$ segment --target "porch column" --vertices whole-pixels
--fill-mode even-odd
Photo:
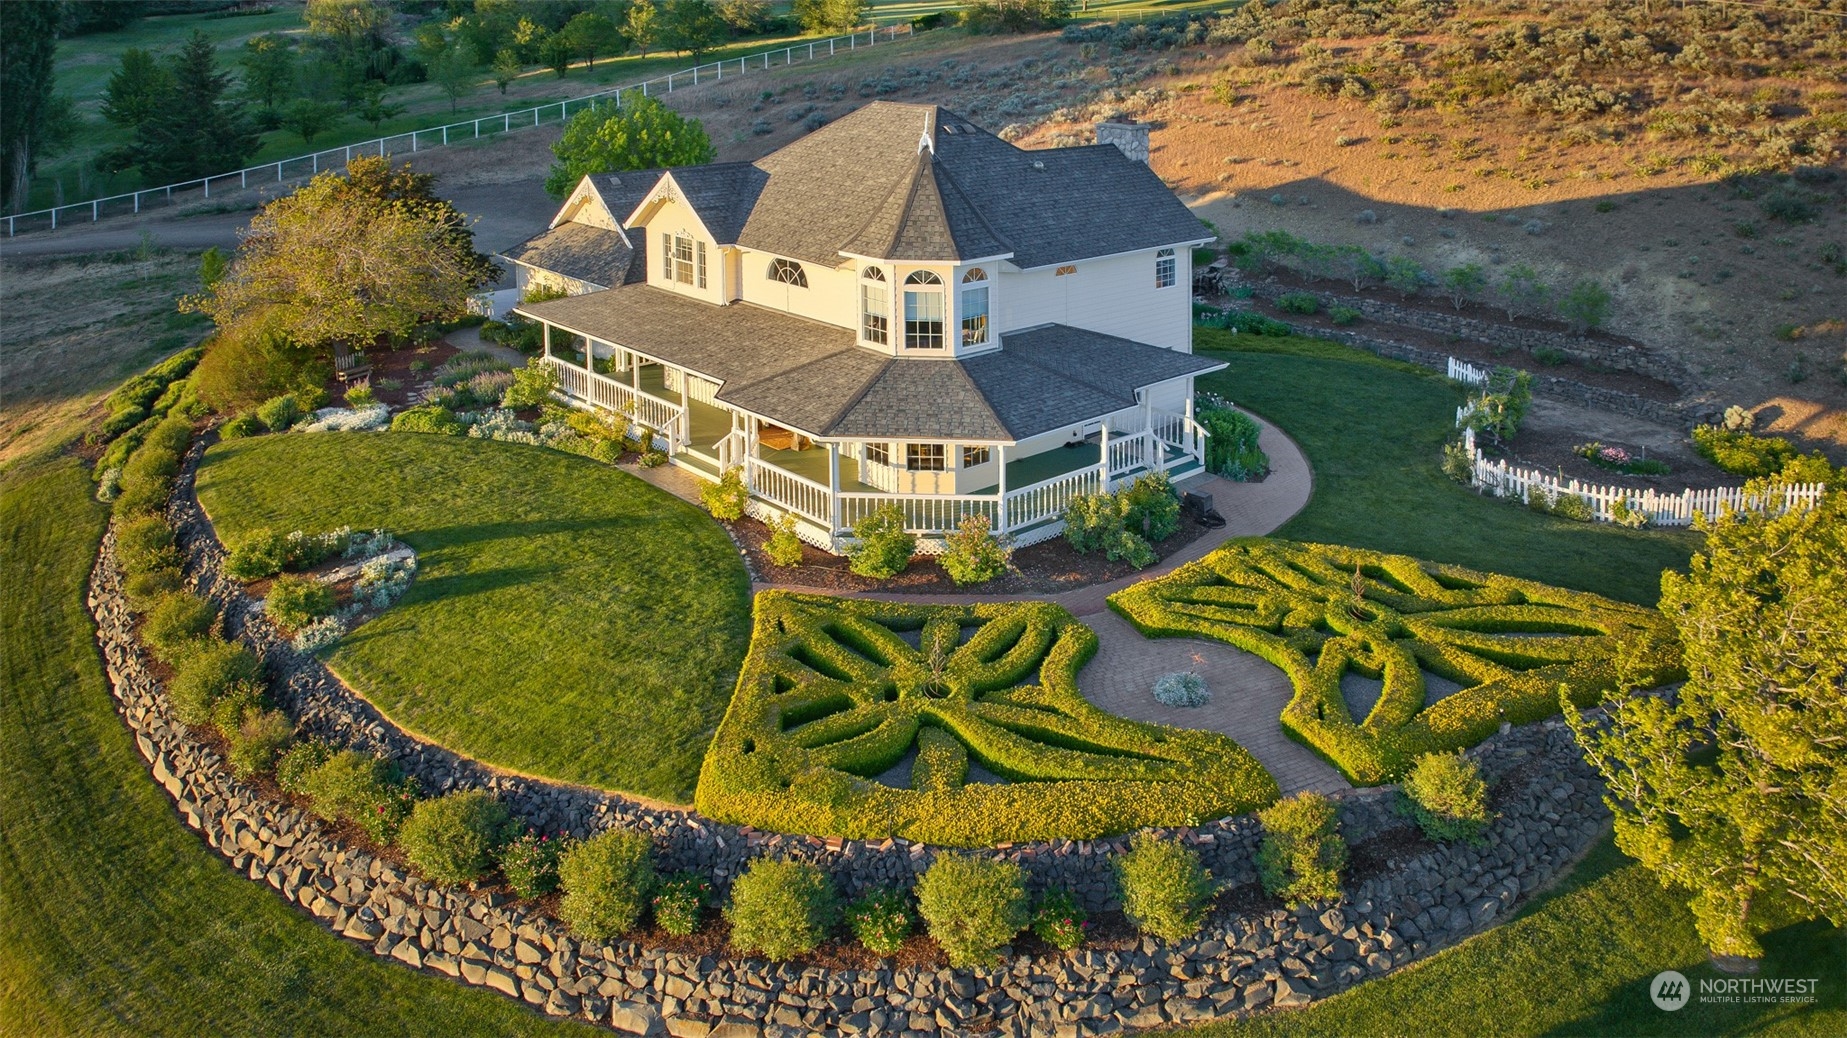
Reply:
[[[1189,391],[1185,399],[1185,408],[1184,413],[1187,421],[1183,436],[1184,444],[1189,454],[1195,454],[1198,446],[1195,442],[1194,422],[1195,418],[1195,405],[1194,396],[1189,385]]]
[[[839,451],[837,443],[827,443],[829,467],[829,495],[830,537],[841,529],[840,511],[840,478]]]
[[[583,336],[585,357],[584,366],[587,373],[594,374],[594,341],[587,335]]]
[[[550,348],[551,332],[551,324],[542,320],[542,354],[548,361],[552,355]]]
[[[1100,453],[1099,466],[1101,491],[1106,493],[1110,491],[1109,443],[1110,436],[1107,422],[1102,422],[1100,428]]]
[[[640,364],[638,356],[631,350],[628,354],[629,368],[631,379],[631,387],[635,392],[639,393],[639,368]]]
[[[1007,485],[1006,467],[1007,463],[1006,445],[1002,444],[997,446],[999,501],[997,507],[996,534],[1004,533],[1008,530]]]

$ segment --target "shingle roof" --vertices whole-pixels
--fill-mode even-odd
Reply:
[[[668,174],[680,188],[688,205],[696,212],[720,245],[735,244],[747,218],[751,212],[767,179],[767,174],[748,163],[725,163],[668,170]],[[617,220],[625,220],[634,207],[617,215]]]
[[[1002,350],[961,361],[886,357],[856,345],[852,331],[744,303],[720,308],[644,284],[521,306],[521,312],[691,370],[720,382],[717,400],[817,436],[1013,441],[1088,421],[1135,404],[1137,388],[1222,367],[1223,363],[1100,333],[1059,325],[1048,325],[1002,336]]]
[[[591,175],[593,185],[603,200],[611,216],[618,224],[622,224],[654,187],[667,170],[660,168]]]
[[[566,223],[542,232],[507,250],[503,255],[509,260],[556,273],[601,288],[609,288],[624,283],[630,274],[633,251],[619,232],[577,223]]]

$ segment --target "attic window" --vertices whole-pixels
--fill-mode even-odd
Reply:
[[[1055,272],[1055,276],[1063,276],[1075,274],[1078,268],[1074,265],[1064,265],[1057,268]]]
[[[808,287],[808,282],[804,270],[800,264],[794,261],[780,258],[773,260],[768,274],[772,281],[804,288]]]

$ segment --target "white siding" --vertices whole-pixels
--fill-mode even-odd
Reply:
[[[994,301],[996,320],[1004,332],[1049,323],[1061,323],[1191,353],[1191,277],[1190,248],[1176,247],[1176,284],[1165,288],[1155,288],[1155,250],[1075,263],[1076,273],[1059,276],[1052,267],[1022,272],[1003,271]]]

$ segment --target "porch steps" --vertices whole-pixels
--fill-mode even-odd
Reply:
[[[672,456],[671,461],[675,464],[714,481],[719,480],[722,474],[717,461],[690,450],[682,450]]]

